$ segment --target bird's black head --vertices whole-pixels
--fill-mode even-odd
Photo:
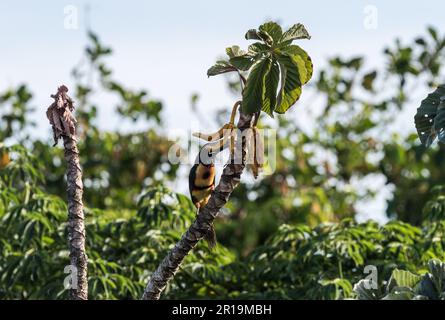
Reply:
[[[206,147],[208,145],[205,145],[200,151],[197,158],[197,163],[207,166],[213,165],[217,154],[219,152],[215,152],[210,149],[212,148]]]

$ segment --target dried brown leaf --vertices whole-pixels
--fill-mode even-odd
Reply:
[[[57,145],[58,140],[63,136],[67,136],[75,140],[75,128],[76,120],[73,114],[74,108],[73,102],[71,98],[67,95],[68,89],[64,84],[58,88],[57,94],[51,96],[55,100],[48,108],[46,113],[53,130],[54,146]]]
[[[258,176],[261,171],[262,171],[264,163],[264,148],[263,137],[260,132],[256,127],[252,127],[249,131],[246,137],[247,139],[247,167],[252,173],[256,180]]]

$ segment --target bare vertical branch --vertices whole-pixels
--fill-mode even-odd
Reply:
[[[74,109],[73,102],[67,94],[68,88],[63,85],[58,88],[57,94],[51,96],[55,100],[49,107],[47,111],[47,116],[53,129],[54,141],[54,147],[60,138],[63,138],[65,159],[67,163],[67,182],[68,204],[68,236],[70,255],[70,261],[71,265],[77,273],[77,277],[71,278],[78,281],[72,284],[70,291],[70,298],[74,300],[88,300],[87,257],[85,249],[85,229],[83,203],[82,200],[83,192],[82,173],[79,161],[79,155],[75,131],[76,120],[73,114]]]
[[[184,259],[188,254],[204,236],[211,227],[213,221],[218,214],[220,209],[227,203],[233,191],[239,183],[241,175],[245,166],[246,151],[244,142],[242,142],[242,152],[235,152],[235,160],[227,164],[223,171],[220,181],[218,185],[212,194],[206,206],[201,209],[197,218],[174,247],[168,254],[153,273],[143,294],[142,299],[147,300],[157,300],[169,281],[174,277]],[[238,127],[241,132],[249,128],[252,120],[252,115],[247,115],[240,112],[240,118],[238,122]],[[236,158],[241,156],[241,160]]]

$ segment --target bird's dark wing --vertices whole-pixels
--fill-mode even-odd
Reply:
[[[194,188],[195,185],[196,173],[198,166],[198,164],[194,164],[190,171],[189,176],[189,189],[190,197],[191,197],[193,202],[194,202],[193,199],[192,192]]]

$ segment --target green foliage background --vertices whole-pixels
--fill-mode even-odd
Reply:
[[[326,299],[363,298],[363,291],[352,289],[364,276],[364,265],[375,265],[378,269],[381,288],[386,287],[395,268],[427,276],[436,272],[427,265],[432,258],[444,261],[445,204],[444,173],[445,149],[441,144],[425,150],[415,133],[413,120],[406,124],[407,134],[388,130],[410,103],[420,104],[410,98],[414,88],[424,88],[428,91],[445,82],[443,69],[445,37],[432,27],[423,35],[406,44],[397,41],[383,50],[384,64],[377,70],[369,69],[362,57],[331,57],[324,69],[315,69],[314,79],[308,84],[325,106],[309,134],[288,117],[278,116],[277,168],[274,174],[255,182],[248,180],[237,188],[227,207],[216,221],[219,245],[211,252],[201,243],[187,258],[165,294],[164,298],[257,298]],[[151,272],[194,219],[195,210],[187,196],[172,192],[165,186],[177,178],[178,167],[166,161],[170,143],[162,131],[162,103],[151,98],[146,90],[133,90],[116,80],[105,62],[112,50],[101,43],[96,35],[90,34],[90,43],[84,52],[88,63],[73,70],[76,87],[70,89],[77,108],[81,161],[84,173],[90,298],[95,299],[139,299]],[[30,87],[25,84],[0,92],[0,299],[32,299],[67,298],[67,291],[63,289],[64,269],[69,263],[66,238],[65,169],[62,149],[51,147],[50,139],[41,141],[29,136],[26,129],[32,126],[32,95]],[[383,226],[371,221],[355,223],[357,201],[373,198],[374,193],[363,181],[379,175],[395,189],[385,212],[391,220]],[[103,132],[97,126],[97,108],[92,98],[98,91],[114,95],[119,99],[114,111],[124,119],[143,122],[146,129],[133,133]],[[443,298],[444,279],[437,276],[438,284],[430,298]],[[239,96],[239,83],[228,76],[227,85]],[[426,290],[413,289],[404,299],[422,295]],[[92,76],[97,81],[95,87],[88,81]],[[321,151],[330,157],[319,157]],[[364,187],[356,189],[357,181]],[[298,113],[298,104],[292,112]]]

